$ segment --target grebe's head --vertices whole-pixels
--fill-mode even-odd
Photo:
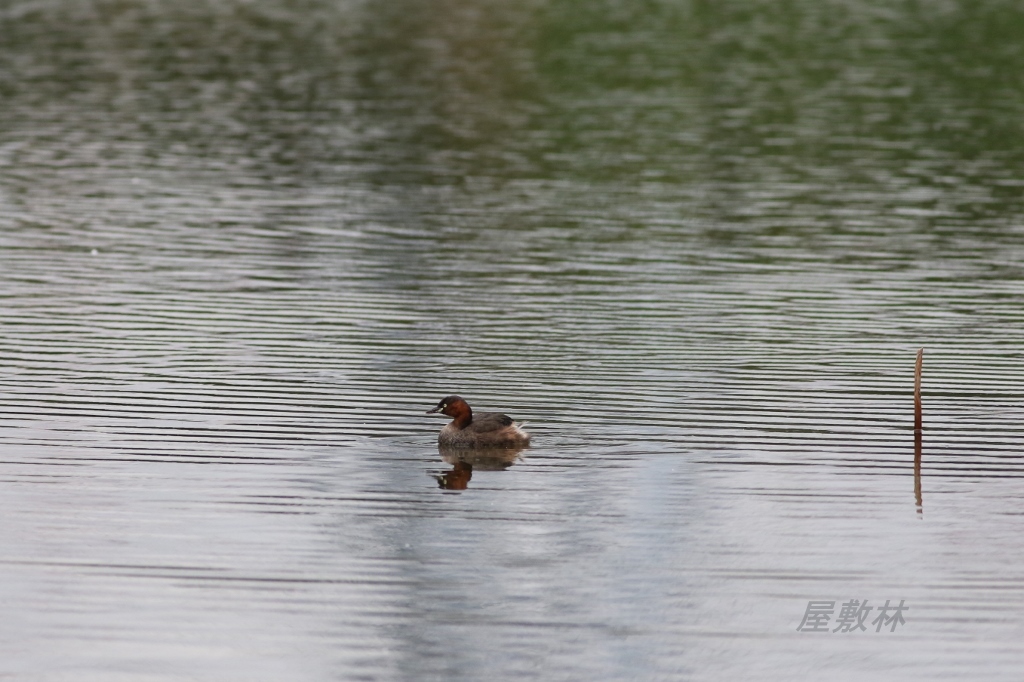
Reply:
[[[467,414],[472,414],[471,409],[464,399],[457,395],[451,395],[442,399],[435,408],[427,411],[427,414],[438,413],[457,418]]]

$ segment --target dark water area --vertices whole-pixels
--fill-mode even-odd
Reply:
[[[15,680],[457,680],[1020,679],[1024,671],[1024,383],[1024,10],[1012,2],[468,2],[15,0],[0,7],[0,678]],[[438,451],[439,420],[423,414],[448,393],[528,422],[533,447],[504,457]],[[924,433],[918,476],[914,471],[913,376],[916,349],[924,348]],[[841,606],[853,600],[871,605],[864,630],[841,631]],[[834,602],[826,629],[805,628],[811,602]],[[906,605],[905,622],[872,624],[886,602]]]

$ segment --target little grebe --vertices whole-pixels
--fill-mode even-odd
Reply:
[[[451,395],[441,400],[434,409],[427,411],[427,414],[439,413],[452,417],[453,421],[445,426],[440,432],[438,440],[440,446],[474,448],[500,448],[523,447],[529,444],[530,435],[509,417],[499,413],[481,413],[474,416],[473,411],[463,398],[456,395]]]

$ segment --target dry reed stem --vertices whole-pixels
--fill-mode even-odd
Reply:
[[[920,431],[923,426],[921,392],[922,369],[923,363],[923,348],[918,350],[915,368],[914,397],[915,417],[915,430]]]

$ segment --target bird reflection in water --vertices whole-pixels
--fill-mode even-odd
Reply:
[[[453,448],[440,445],[438,449],[443,461],[453,465],[452,469],[442,474],[434,475],[440,488],[451,490],[466,490],[474,471],[500,471],[508,468],[520,459],[520,453],[526,448],[522,447],[512,448]]]

